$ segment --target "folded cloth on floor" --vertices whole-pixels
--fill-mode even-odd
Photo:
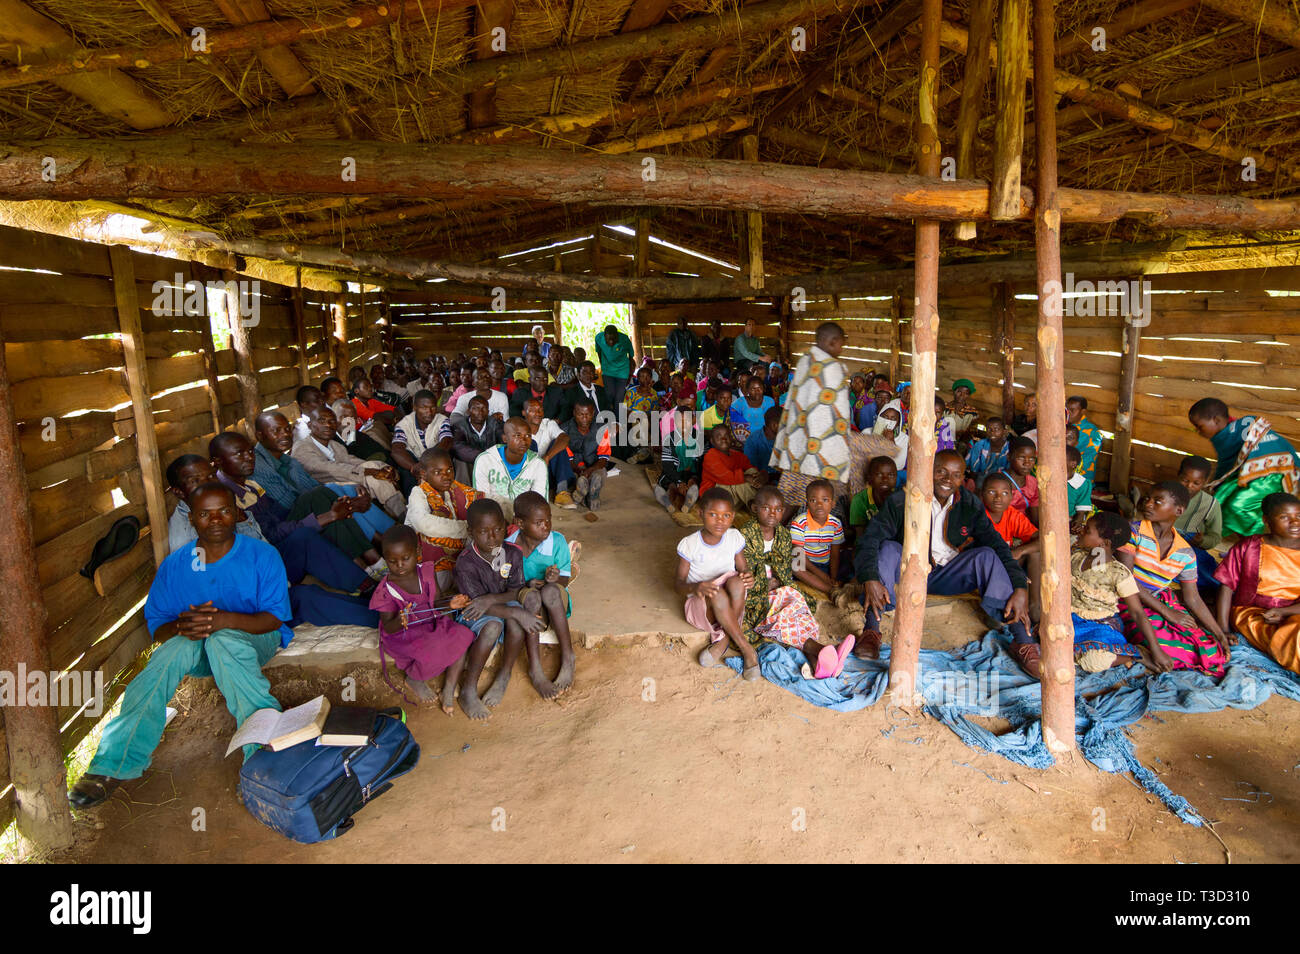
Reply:
[[[1192,670],[1177,670],[1153,675],[1137,663],[1094,673],[1076,672],[1076,741],[1083,756],[1107,773],[1131,772],[1135,780],[1185,822],[1200,827],[1205,819],[1185,798],[1172,792],[1152,771],[1140,763],[1124,728],[1157,711],[1196,713],[1255,708],[1274,694],[1300,702],[1300,679],[1257,650],[1241,641],[1233,649],[1226,674],[1218,680]],[[921,650],[918,685],[926,701],[925,712],[951,728],[966,744],[1035,768],[1048,767],[1053,761],[1041,734],[1041,684],[1025,673],[1009,653],[1009,634],[995,630],[956,651]],[[799,674],[805,658],[802,651],[768,642],[757,650],[764,677],[814,705],[843,712],[860,710],[877,702],[887,689],[890,646],[882,647],[880,659],[868,661],[849,656],[842,676],[810,681]],[[969,719],[971,715],[1000,717],[1010,723],[1011,729],[998,735]],[[743,661],[736,656],[723,661],[738,672]]]

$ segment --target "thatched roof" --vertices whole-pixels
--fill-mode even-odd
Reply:
[[[128,68],[0,85],[0,120],[13,140],[72,136],[118,138],[165,134],[258,142],[351,138],[399,142],[520,142],[579,152],[632,150],[701,157],[735,157],[740,132],[760,133],[759,159],[772,162],[906,172],[914,168],[918,30],[910,0],[858,4],[805,0],[812,13],[757,30],[728,29],[664,55],[566,62],[526,81],[483,82],[494,25],[505,25],[505,59],[524,57],[543,65],[547,53],[620,35],[649,37],[671,25],[738,9],[735,0],[500,0],[396,3],[373,25],[334,29],[264,49],[245,48],[165,62],[130,55]],[[1058,70],[1199,128],[1215,140],[1275,158],[1280,167],[1243,183],[1241,163],[1168,134],[1062,99],[1058,112],[1061,186],[1265,197],[1295,197],[1300,185],[1291,157],[1300,138],[1300,52],[1270,20],[1265,29],[1219,10],[1250,7],[1255,0],[1068,0],[1057,5]],[[137,209],[201,225],[230,237],[306,242],[469,262],[491,259],[503,248],[629,218],[633,210],[474,200],[429,203],[348,197],[249,196],[140,202]],[[210,37],[259,20],[334,24],[375,7],[346,0],[0,0],[0,61],[28,64],[101,50],[149,51],[203,27]],[[769,214],[764,221],[765,264],[774,273],[909,260],[910,224]],[[940,138],[951,152],[963,72],[969,0],[950,0],[940,76]],[[656,228],[710,253],[735,257],[739,217],[709,210],[656,210]],[[1127,220],[1111,226],[1067,225],[1065,241],[1151,241],[1170,237],[1158,228]],[[973,253],[1023,250],[1033,238],[1022,222],[985,226],[965,248]],[[979,142],[991,143],[996,102],[988,83]],[[791,51],[791,25],[805,29],[807,52]],[[1290,233],[1214,240],[1291,242]],[[31,13],[41,16],[45,43],[32,42]],[[1108,26],[1105,51],[1090,46],[1097,25]],[[988,148],[977,155],[975,175],[988,177]],[[1032,136],[1026,136],[1025,169],[1033,169]],[[1299,23],[1293,7],[1281,6],[1283,23]],[[773,3],[739,4],[745,13]]]

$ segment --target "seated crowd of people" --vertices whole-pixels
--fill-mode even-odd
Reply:
[[[159,568],[145,604],[146,623],[160,645],[128,688],[87,773],[69,795],[77,808],[99,804],[123,780],[141,776],[162,736],[167,702],[185,675],[213,676],[238,724],[258,708],[279,708],[261,668],[302,623],[377,626],[385,681],[393,660],[402,696],[484,720],[501,701],[522,650],[531,685],[549,699],[572,686],[576,661],[568,624],[581,545],[552,529],[552,506],[597,517],[604,485],[623,462],[655,465],[654,497],[667,511],[696,512],[702,527],[679,542],[675,582],[688,621],[711,636],[698,661],[714,666],[730,648],[742,655],[744,679],[760,678],[756,648],[766,639],[801,650],[808,679],[838,676],[849,656],[879,658],[882,614],[892,608],[901,568],[912,388],[883,374],[851,373],[841,360],[845,332],[828,321],[794,368],[767,353],[752,322],[732,341],[715,325],[699,337],[682,317],[667,340],[665,359],[638,358],[629,337],[611,324],[594,338],[595,364],[584,349],[549,343],[539,325],[515,358],[494,349],[418,358],[410,348],[385,363],[298,389],[295,420],[273,409],[253,421],[255,441],[237,430],[217,434],[206,450],[169,461],[165,481],[177,504],[168,524],[171,554]],[[1300,458],[1261,417],[1233,418],[1221,400],[1203,399],[1189,409],[1190,424],[1213,445],[1217,464],[1196,456],[1139,496],[1133,520],[1094,505],[1093,478],[1103,437],[1078,396],[1067,399],[1068,507],[1072,531],[1071,586],[1076,658],[1085,672],[1138,661],[1158,672],[1182,667],[1222,676],[1237,632],[1286,667],[1300,673]],[[1013,420],[984,416],[971,401],[975,384],[960,378],[936,409],[929,594],[978,593],[984,612],[1010,632],[1012,652],[1028,674],[1039,677],[1037,406],[1032,394]],[[845,609],[860,599],[861,626],[839,639],[821,631],[814,612],[823,598]],[[549,627],[559,645],[560,667],[552,679],[544,671],[538,636]],[[487,691],[479,693],[481,671],[499,643],[501,663]],[[735,527],[741,508],[753,518]]]

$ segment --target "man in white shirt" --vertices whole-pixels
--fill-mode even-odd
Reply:
[[[460,396],[452,411],[453,422],[459,416],[463,418],[467,415],[469,401],[476,394],[488,400],[488,415],[496,417],[503,422],[509,415],[509,405],[507,396],[502,392],[492,388],[491,372],[484,367],[475,372],[475,389]]]
[[[578,509],[568,489],[575,479],[568,452],[569,436],[555,420],[543,416],[543,400],[531,397],[523,406],[523,418],[528,424],[538,454],[547,466],[550,481],[554,488],[556,505],[564,509]]]

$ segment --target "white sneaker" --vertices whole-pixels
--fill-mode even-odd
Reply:
[[[617,476],[621,473],[620,469],[616,466],[612,466],[606,469],[606,477],[612,477]]]
[[[655,499],[663,506],[668,509],[670,505],[670,498],[668,492],[662,487],[656,484],[653,490]]]

